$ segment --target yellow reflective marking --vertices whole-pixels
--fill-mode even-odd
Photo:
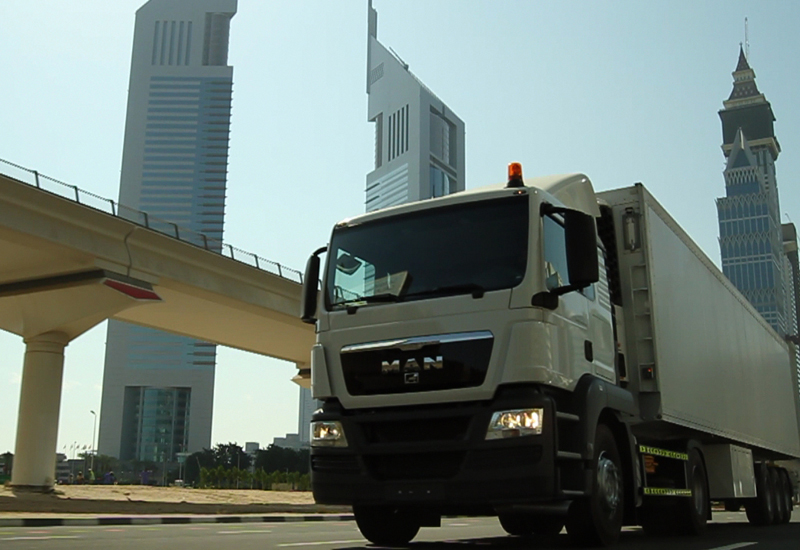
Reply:
[[[666,450],[647,446],[639,445],[639,451],[641,454],[645,454],[686,461],[688,461],[688,454],[684,453]]]

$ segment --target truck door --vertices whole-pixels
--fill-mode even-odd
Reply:
[[[560,355],[566,358],[566,364],[556,367],[566,376],[576,381],[582,374],[589,373],[616,383],[616,374],[614,366],[614,343],[609,290],[605,271],[604,252],[598,246],[597,251],[600,270],[600,278],[598,282],[579,291],[569,292],[560,296],[559,305],[555,312],[555,317],[560,329]],[[545,273],[547,290],[552,290],[569,285],[566,255],[566,246],[564,229],[559,216],[545,215],[543,219]]]
[[[559,326],[559,356],[565,358],[560,365],[553,365],[556,370],[569,379],[576,380],[584,374],[593,370],[590,362],[587,358],[589,349],[593,346],[591,339],[588,299],[584,292],[575,291],[560,295],[559,304],[552,319]],[[569,285],[564,227],[559,215],[544,215],[543,220],[544,259],[546,286],[549,291]]]

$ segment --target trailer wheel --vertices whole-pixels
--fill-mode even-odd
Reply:
[[[527,537],[534,535],[539,535],[545,537],[551,537],[560,533],[564,526],[564,522],[562,518],[557,516],[549,516],[521,513],[508,513],[506,514],[499,514],[498,518],[502,527],[509,535]]]
[[[769,525],[774,522],[775,514],[773,491],[770,485],[768,467],[764,463],[755,464],[756,497],[745,500],[745,509],[748,520],[751,524],[761,526]]]
[[[697,449],[690,449],[688,455],[688,487],[692,493],[691,498],[682,498],[678,500],[677,530],[682,534],[693,535],[699,535],[705,530],[709,513],[709,496],[706,469],[701,454]]]
[[[379,546],[405,546],[416,536],[420,528],[419,522],[405,509],[396,507],[364,506],[353,506],[356,523],[363,536],[372,543]]]
[[[770,482],[774,489],[775,509],[776,511],[774,524],[784,524],[789,522],[791,513],[786,503],[785,494],[785,490],[781,473],[781,469],[776,467],[770,467]]]
[[[594,446],[594,457],[592,463],[592,484],[588,498],[576,500],[571,504],[566,522],[567,530],[573,543],[583,546],[608,546],[618,541],[623,521],[624,499],[624,472],[615,439],[610,429],[603,423],[597,426]]]
[[[788,472],[785,468],[780,468],[779,471],[782,487],[782,496],[785,502],[786,517],[784,519],[783,523],[789,523],[791,519],[793,507],[793,490],[791,480]]]

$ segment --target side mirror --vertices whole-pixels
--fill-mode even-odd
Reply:
[[[319,254],[327,250],[327,247],[323,247],[314,252],[308,259],[304,275],[303,286],[301,301],[301,320],[306,323],[313,324],[316,322],[316,314],[318,298],[318,288],[320,265],[320,261]]]
[[[596,227],[594,218],[590,215],[576,210],[565,209],[563,213],[564,217],[567,262],[570,286],[576,289],[582,289],[598,281],[599,274]]]

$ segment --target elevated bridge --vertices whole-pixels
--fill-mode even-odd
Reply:
[[[0,162],[0,328],[18,335],[26,342],[12,484],[19,487],[49,488],[53,484],[65,346],[73,339],[104,320],[112,318],[293,362],[298,366],[297,382],[307,386],[309,354],[314,340],[314,328],[299,321],[302,275],[298,272],[144,214],[4,161]]]

